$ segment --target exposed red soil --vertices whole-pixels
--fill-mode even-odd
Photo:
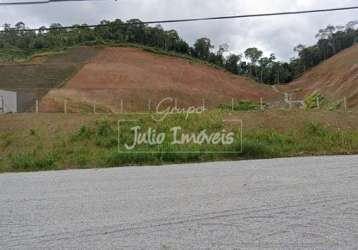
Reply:
[[[315,91],[318,91],[331,101],[338,101],[345,97],[346,97],[350,108],[357,107],[358,105],[358,44],[345,50],[333,57],[327,60],[311,70],[294,82],[286,86],[280,88],[281,91],[291,92],[295,92],[297,96],[302,97]]]
[[[43,101],[55,98],[60,99],[66,98],[73,101],[99,104],[117,111],[123,99],[125,110],[130,111],[147,109],[149,99],[153,105],[166,97],[177,98],[180,106],[201,105],[204,98],[206,106],[216,106],[223,103],[230,103],[232,98],[239,100],[248,100],[259,101],[261,97],[267,100],[278,95],[270,87],[256,83],[249,79],[234,75],[223,70],[216,69],[210,66],[175,57],[159,55],[134,48],[105,48],[93,58],[61,89],[51,91]]]

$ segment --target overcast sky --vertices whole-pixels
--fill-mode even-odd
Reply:
[[[138,18],[144,21],[153,20],[196,17],[232,15],[257,13],[301,10],[352,6],[357,5],[357,0],[117,0],[99,0],[95,2],[53,3],[44,5],[24,6],[0,6],[0,24],[9,23],[13,25],[18,21],[24,21],[27,26],[32,28],[53,23],[60,23],[65,25],[80,24],[98,24],[102,19],[112,20],[118,18],[124,20],[132,18]],[[173,24],[164,25],[165,29],[175,28],[183,38],[191,44],[199,37],[209,37],[216,46],[223,43],[228,43],[231,51],[238,53],[243,51],[247,48],[255,46],[265,51],[265,54],[274,53],[281,59],[287,59],[294,56],[293,47],[300,43],[309,45],[315,43],[315,35],[319,29],[329,24],[344,25],[350,21],[358,19],[358,10],[333,13],[311,14],[296,16],[269,17],[234,20],[227,20],[191,23]],[[2,3],[13,0],[0,0]]]

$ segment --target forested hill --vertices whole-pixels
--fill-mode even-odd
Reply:
[[[165,30],[159,25],[154,27],[143,24],[140,20],[134,19],[124,22],[118,19],[114,21],[102,21],[100,26],[92,28],[85,25],[75,25],[70,28],[62,28],[61,24],[52,24],[49,30],[42,26],[38,31],[28,30],[23,22],[19,22],[13,27],[8,24],[4,24],[4,29],[0,34],[0,60],[12,61],[22,56],[31,54],[45,50],[54,50],[81,45],[94,45],[120,43],[136,43],[157,48],[166,51],[170,51],[183,54],[206,61],[224,68],[235,74],[249,76],[257,81],[268,84],[287,83],[301,76],[304,72],[336,54],[358,42],[358,21],[353,21],[344,26],[334,26],[330,25],[318,32],[316,45],[310,46],[299,45],[293,49],[298,53],[297,57],[292,59],[288,62],[282,62],[277,60],[274,54],[269,57],[263,57],[263,52],[257,48],[249,48],[242,54],[232,54],[224,56],[229,49],[228,45],[224,44],[215,49],[209,38],[199,38],[192,47],[178,35],[175,30]]]

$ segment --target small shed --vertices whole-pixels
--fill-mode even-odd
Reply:
[[[20,91],[4,90],[0,89],[0,113],[19,113],[29,111],[31,108],[35,103],[35,98],[33,94],[24,91]]]

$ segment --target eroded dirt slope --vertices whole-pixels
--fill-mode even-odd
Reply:
[[[292,92],[296,93],[296,96],[301,98],[305,95],[309,94],[315,91],[319,91],[321,93],[332,102],[337,101],[345,97],[347,98],[349,107],[353,108],[358,106],[358,44],[345,50],[309,71],[300,78],[287,86],[280,88],[283,91]]]
[[[122,100],[127,111],[147,109],[149,99],[154,105],[164,98],[169,97],[177,98],[180,105],[201,105],[204,99],[207,106],[216,106],[223,103],[230,103],[232,99],[259,101],[261,96],[266,99],[278,95],[271,88],[254,82],[246,78],[240,77],[210,66],[183,59],[151,53],[135,48],[106,48],[93,58],[62,88],[51,91],[44,100],[45,106],[54,108],[56,104],[65,98],[75,102],[95,103],[113,110],[119,110]]]

